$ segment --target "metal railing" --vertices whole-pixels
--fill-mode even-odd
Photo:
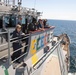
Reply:
[[[2,48],[7,45],[9,44],[5,42],[6,43],[2,43],[0,44],[0,48]],[[8,31],[4,32],[0,32],[0,39],[2,35],[4,35],[8,34]],[[1,57],[0,58],[1,59],[9,55],[7,54],[6,54]],[[0,53],[1,52],[4,50],[1,51],[0,49]],[[1,42],[1,41],[0,40],[0,42]]]
[[[67,75],[66,69],[67,70],[65,63],[63,59],[62,52],[61,54],[62,49],[60,48],[60,44],[62,40],[61,40],[55,44],[50,50],[50,51],[42,55],[36,64],[33,65],[33,69],[36,70],[32,72],[31,75],[35,75],[37,71],[44,63],[48,57],[52,54],[53,54],[54,51],[56,51],[58,56],[59,62],[60,67],[61,75]],[[38,66],[35,68],[35,67],[37,64]],[[61,64],[62,62],[62,66]]]
[[[5,32],[0,32],[0,36],[2,34],[5,34],[9,32],[7,31]]]
[[[0,58],[1,59],[5,57],[8,57],[9,66],[15,62],[17,60],[21,58],[27,54],[27,52],[22,54],[17,58],[12,61],[11,59],[11,55],[14,53],[19,51],[19,50],[29,46],[29,44],[27,44],[18,49],[11,52],[12,46],[11,45],[15,42],[20,41],[18,40],[23,40],[29,38],[29,36],[31,35],[27,34],[23,37],[21,38],[15,37],[17,38],[11,38],[10,31],[9,30],[5,32],[0,32],[1,35],[7,34],[8,36],[8,42],[4,44],[2,44],[1,43],[0,48],[5,46],[6,44],[8,46],[7,51],[8,53],[4,55],[3,54]]]
[[[57,52],[59,61],[61,73],[61,75],[67,75],[68,73],[68,71],[66,65],[65,59],[63,54],[62,51],[60,44],[59,45],[58,49],[57,47]]]
[[[0,38],[1,38],[5,37],[3,35],[9,34],[8,33],[8,31],[4,32],[0,32]],[[0,46],[0,48],[9,44],[5,42],[4,44],[1,43]],[[0,41],[1,42],[3,40],[1,39]],[[1,50],[0,49],[0,51],[1,51]]]
[[[60,43],[61,41],[58,42],[50,49],[51,50],[41,56],[38,61],[39,62],[36,62],[33,66],[33,67],[38,64],[36,63],[39,63],[41,59],[42,60],[45,56],[47,56],[44,61],[51,55],[49,54],[52,54],[56,49]]]
[[[66,72],[65,64],[63,59],[61,51],[63,50],[60,48],[60,44],[62,40],[61,40],[55,44],[50,50],[51,51],[47,51],[49,52],[43,54],[33,66],[32,64],[32,69],[35,69],[34,72],[31,73],[31,75],[33,75],[40,67],[52,53],[55,51],[57,52],[60,66],[61,74],[62,75],[68,75],[64,72]],[[21,55],[17,58],[12,61],[11,60],[11,55],[14,53],[19,51],[19,50],[29,46],[29,44],[26,45],[12,52],[11,51],[11,44],[18,41],[18,40],[22,40],[28,38],[29,38],[29,34],[28,33],[25,37],[21,38],[18,39],[18,37],[14,38],[11,39],[10,35],[10,31],[9,30],[6,32],[1,32],[0,34],[4,34],[7,33],[8,35],[8,44],[7,42],[8,48],[8,54],[4,55],[1,57],[0,58],[1,59],[7,56],[8,56],[8,58],[9,66],[15,62],[17,60],[21,58],[27,54],[27,52]],[[0,46],[1,47],[5,45],[6,44],[4,44]],[[35,67],[37,64],[38,66],[35,68]],[[61,64],[62,62],[62,66]],[[15,41],[15,39],[16,39],[16,40]]]

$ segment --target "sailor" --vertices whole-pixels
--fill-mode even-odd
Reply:
[[[44,19],[43,22],[44,28],[49,28],[52,27],[47,24],[47,19]]]
[[[43,22],[45,28],[47,24],[46,25],[47,21],[48,20],[44,19]]]
[[[29,23],[28,27],[29,31],[35,31],[36,29],[36,23],[37,21],[34,17],[31,23]]]
[[[17,37],[18,39],[14,39],[15,42],[13,42],[13,51],[17,51],[17,52],[14,52],[12,56],[12,60],[14,60],[17,59],[19,56],[21,56],[21,53],[23,53],[21,52],[21,49],[19,49],[20,48],[22,47],[22,41],[19,39],[26,35],[24,33],[22,33],[22,31],[21,31],[21,25],[18,24],[16,27],[15,31],[13,32],[13,35],[12,38],[16,38]],[[19,59],[16,62],[18,62],[19,63]],[[15,40],[17,40],[16,42]],[[19,50],[18,49],[19,49]],[[18,50],[18,51],[17,50]]]
[[[46,30],[44,29],[43,20],[39,19],[38,24],[38,26],[37,27],[41,30]]]

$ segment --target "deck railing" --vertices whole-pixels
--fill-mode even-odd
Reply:
[[[61,75],[67,75],[68,73],[67,65],[66,64],[65,60],[66,58],[64,56],[62,51],[63,51],[59,43],[59,46],[57,48],[57,52],[59,61],[60,67]]]
[[[66,65],[64,61],[64,56],[63,58],[62,50],[60,46],[60,44],[62,40],[61,40],[55,44],[50,50],[49,52],[48,52],[43,55],[42,54],[42,58],[41,56],[39,60],[36,64],[36,65],[39,64],[35,69],[35,65],[33,65],[33,68],[36,70],[30,74],[32,75],[36,75],[36,73],[39,69],[44,63],[49,56],[55,52],[56,52],[58,56],[59,62],[60,67],[61,75],[67,75],[68,74],[67,71]]]
[[[23,37],[21,38],[15,37],[17,38],[11,38],[10,31],[9,30],[5,32],[0,32],[0,36],[1,35],[7,34],[8,36],[8,42],[4,44],[2,44],[1,43],[0,48],[6,46],[4,45],[8,45],[8,48],[7,49],[8,53],[4,55],[3,54],[0,58],[1,59],[5,57],[8,57],[9,66],[15,62],[17,60],[21,58],[27,54],[27,52],[22,54],[20,55],[22,56],[20,56],[14,60],[12,62],[11,57],[11,55],[14,53],[19,51],[19,50],[29,46],[29,44],[23,45],[24,46],[16,50],[11,52],[12,44],[13,43],[18,41],[19,40],[24,40],[28,38],[29,38],[29,34],[27,34]],[[15,41],[15,39],[16,39],[16,40]],[[4,51],[4,50],[3,49],[3,51]],[[1,50],[1,52],[2,52],[2,51]]]
[[[53,54],[54,51],[56,51],[57,52],[58,58],[59,59],[60,69],[61,70],[61,75],[67,75],[67,71],[66,71],[67,69],[66,69],[66,65],[65,65],[64,58],[62,54],[62,50],[60,44],[62,40],[59,41],[59,42],[56,43],[47,53],[45,53],[39,58],[38,62],[36,64],[32,65],[32,69],[34,69],[34,71],[32,73],[30,73],[30,75],[36,75],[36,72],[42,66],[46,60],[50,55]],[[8,56],[9,67],[11,64],[13,64],[15,61],[21,58],[27,54],[27,52],[26,53],[24,53],[22,55],[17,58],[15,60],[11,61],[11,55],[16,52],[18,52],[19,50],[29,46],[29,44],[26,45],[12,52],[11,52],[11,45],[14,42],[18,41],[19,39],[17,39],[18,37],[15,38],[12,38],[10,37],[11,35],[10,35],[10,31],[8,30],[7,32],[2,32],[0,34],[8,34],[8,42],[5,44],[0,45],[1,48],[3,46],[7,44],[8,45],[8,54],[4,55],[2,57],[0,57],[1,60],[3,58],[5,57]],[[26,35],[25,37],[22,38],[20,38],[20,40],[22,40],[27,38],[29,38],[29,34]],[[17,39],[17,40],[14,40],[14,39]],[[37,64],[38,66],[36,66]],[[36,66],[36,67],[35,66]]]

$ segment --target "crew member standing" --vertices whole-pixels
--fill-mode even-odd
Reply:
[[[13,42],[13,51],[17,51],[17,52],[14,52],[12,56],[12,60],[14,60],[20,56],[21,56],[22,52],[21,52],[22,49],[19,49],[20,48],[22,47],[22,42],[21,39],[26,34],[22,33],[22,31],[21,31],[21,25],[18,24],[16,27],[15,31],[13,32],[13,35],[12,38],[16,38],[17,37],[18,39],[13,39],[18,41]],[[19,59],[16,62],[18,62],[19,63]],[[18,49],[19,49],[19,50]],[[18,51],[17,50],[18,50]]]

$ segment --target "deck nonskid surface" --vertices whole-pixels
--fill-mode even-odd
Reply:
[[[58,57],[53,56],[50,58],[51,59],[47,61],[44,68],[43,67],[42,74],[40,75],[61,75],[60,67]]]

